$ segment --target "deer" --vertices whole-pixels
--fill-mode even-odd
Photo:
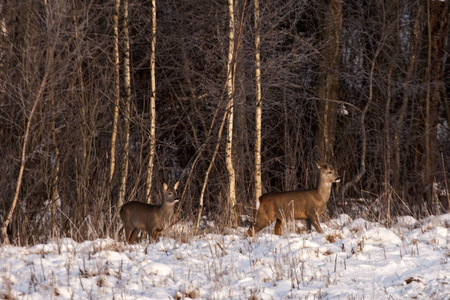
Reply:
[[[311,223],[318,233],[324,233],[319,222],[319,218],[326,210],[328,200],[331,192],[332,184],[341,180],[333,166],[324,162],[316,162],[320,172],[320,178],[317,187],[313,189],[309,189],[283,192],[272,192],[264,194],[259,197],[256,208],[257,210],[254,223],[247,231],[249,237],[251,237],[259,231],[276,221],[274,230],[274,234],[281,235],[284,225],[286,220],[299,219],[306,219],[307,232],[311,232]]]
[[[122,221],[124,230],[125,230],[126,240],[129,244],[134,244],[135,239],[139,231],[146,231],[150,236],[150,242],[156,241],[169,222],[174,212],[174,204],[179,201],[176,191],[178,187],[179,182],[176,182],[174,186],[171,189],[164,181],[163,186],[163,196],[162,203],[159,205],[150,204],[138,201],[129,201],[120,208],[120,217]]]

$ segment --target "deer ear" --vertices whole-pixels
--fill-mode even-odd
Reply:
[[[173,189],[176,190],[177,190],[179,183],[179,181],[177,181],[174,186]]]
[[[321,169],[326,169],[328,167],[327,163],[323,162],[325,161],[320,160],[319,161],[315,161],[318,168]]]
[[[166,184],[164,181],[163,185],[163,189],[166,191],[168,188],[167,182]]]

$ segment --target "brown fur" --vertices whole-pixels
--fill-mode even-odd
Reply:
[[[120,217],[123,223],[127,242],[133,244],[139,231],[146,231],[151,236],[151,240],[155,241],[159,236],[172,216],[174,209],[174,205],[178,200],[176,197],[176,190],[178,186],[178,181],[173,188],[169,188],[165,182],[163,185],[163,202],[159,205],[149,204],[137,201],[132,201],[123,205],[120,210]]]
[[[319,222],[319,217],[325,212],[329,196],[330,196],[332,183],[340,181],[340,177],[337,175],[337,171],[331,166],[323,162],[317,164],[320,171],[320,178],[318,186],[314,189],[302,190],[283,192],[273,192],[262,195],[259,199],[259,206],[255,218],[255,224],[247,231],[249,236],[253,236],[257,232],[276,221],[274,230],[274,234],[281,235],[285,220],[300,219],[307,219],[307,229],[311,232],[311,222],[319,233],[323,232]]]

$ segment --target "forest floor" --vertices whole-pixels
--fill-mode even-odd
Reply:
[[[0,246],[0,299],[245,299],[450,299],[450,239],[449,235],[450,214],[416,220],[411,217],[397,218],[395,224],[390,228],[362,219],[351,220],[346,214],[322,224],[323,235],[314,231],[309,234],[287,233],[280,237],[272,234],[266,229],[251,239],[246,237],[244,228],[240,228],[227,235],[211,233],[195,236],[189,233],[192,226],[185,224],[177,224],[157,243],[149,244],[145,241],[131,246],[113,239],[100,239],[78,243],[71,239],[64,238],[28,247]]]

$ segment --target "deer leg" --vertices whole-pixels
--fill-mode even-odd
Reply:
[[[281,236],[282,230],[283,226],[284,228],[284,224],[285,222],[281,219],[277,219],[276,222],[274,230],[274,234]]]
[[[125,241],[128,242],[130,233],[130,230],[124,226],[125,237]]]
[[[313,215],[308,217],[309,220],[315,228],[318,233],[323,233],[323,231],[320,225],[319,218],[317,214],[315,214]],[[311,229],[310,227],[309,229]]]
[[[133,228],[130,234],[129,239],[130,240],[128,240],[130,244],[134,244],[136,237],[139,232],[140,231],[136,228]]]
[[[312,229],[311,227],[311,223],[310,219],[306,219],[306,223],[307,233],[310,233]]]
[[[124,226],[125,236],[125,241],[129,243],[130,238],[132,233],[133,228],[127,227]]]
[[[151,240],[155,242],[157,242],[162,231],[162,230],[155,228],[157,229],[154,229],[151,235]]]

